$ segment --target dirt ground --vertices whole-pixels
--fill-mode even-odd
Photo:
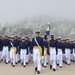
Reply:
[[[21,64],[20,63],[15,66],[17,67],[12,67],[11,64],[6,64],[2,62],[0,64],[0,75],[35,75],[34,66],[32,60],[25,68],[21,66]],[[42,68],[41,73],[40,75],[75,75],[75,63],[70,63],[72,64],[68,66],[68,65],[63,64],[63,68],[61,70],[58,66],[57,69],[56,73],[55,71],[54,73],[53,71],[49,69],[49,65],[48,64],[47,68]],[[37,73],[36,75],[38,75]]]

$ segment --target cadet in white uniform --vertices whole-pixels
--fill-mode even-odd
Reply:
[[[51,35],[50,46],[50,51],[49,49],[50,55],[50,69],[53,69],[53,71],[56,71],[56,40],[54,40],[54,35]]]
[[[40,31],[36,31],[36,35],[35,36],[32,40],[32,44],[33,52],[33,58],[35,69],[36,72],[37,70],[37,74],[40,74],[41,68],[41,57],[44,50],[43,47],[43,40],[40,36]]]

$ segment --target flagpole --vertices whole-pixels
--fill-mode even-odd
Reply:
[[[50,47],[50,23],[48,23],[49,29],[49,35],[47,36],[48,40],[48,54],[50,55],[49,51]]]
[[[50,34],[50,23],[48,23],[49,29],[49,36]]]

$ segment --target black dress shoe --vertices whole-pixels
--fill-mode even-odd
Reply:
[[[48,63],[47,64],[48,66]]]
[[[3,59],[0,60],[3,61]]]
[[[52,69],[52,65],[50,65],[50,69]]]
[[[44,65],[45,64],[42,64],[42,68]]]
[[[46,68],[46,66],[43,67]]]
[[[16,64],[18,64],[17,61]]]
[[[62,66],[59,67],[62,68]]]
[[[69,63],[68,65],[70,65]]]
[[[8,64],[7,61],[6,64]]]
[[[28,63],[29,62],[26,62],[26,66]]]
[[[23,67],[23,62],[22,65]]]
[[[59,64],[56,65],[59,66]]]
[[[70,61],[73,62],[73,60]]]
[[[10,61],[9,62],[10,64]]]
[[[14,67],[15,67],[15,65],[11,65]]]
[[[36,66],[35,71],[37,71],[37,67]]]
[[[73,64],[75,62],[73,59]]]
[[[40,71],[37,71],[37,74],[40,74]]]
[[[67,64],[67,62],[64,63]]]
[[[21,61],[18,61],[19,64]]]
[[[26,67],[24,64],[23,67]]]
[[[65,61],[62,62],[65,63]]]
[[[53,71],[56,71],[56,69],[53,69]]]

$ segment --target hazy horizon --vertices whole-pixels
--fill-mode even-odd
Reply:
[[[59,18],[73,20],[75,20],[75,14],[74,16],[75,12],[75,0],[0,0],[0,23],[3,25],[7,23],[13,23],[17,21],[23,20],[25,17],[31,17],[39,15],[49,16]]]

